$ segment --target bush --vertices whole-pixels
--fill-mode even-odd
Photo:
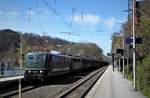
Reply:
[[[147,98],[150,98],[150,56],[148,56],[142,60],[142,62],[137,65],[137,84],[138,90],[142,91],[144,94],[145,95],[149,97]]]

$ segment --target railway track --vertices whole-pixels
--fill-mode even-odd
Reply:
[[[42,84],[38,85],[40,84],[33,85],[29,85],[25,83],[25,85],[23,82],[22,90],[23,98],[41,98],[37,96],[43,96],[43,98],[65,98],[63,97],[70,98],[81,98],[77,96],[86,94],[85,91],[88,92],[88,91],[96,81],[106,69],[108,67],[105,67],[101,68],[92,72],[85,72],[81,74],[75,74],[75,76],[66,75],[64,76],[56,77],[53,82],[46,82]],[[18,98],[18,91],[17,87],[18,85],[10,87],[9,85],[9,89],[7,89],[3,91],[1,91],[0,96],[0,98],[9,98],[7,97],[14,98]],[[75,91],[77,92],[72,96],[70,92],[74,92],[76,88],[80,89]],[[68,97],[66,96],[70,95],[73,97]],[[39,93],[43,92],[43,95]],[[80,93],[84,91],[84,93]],[[97,75],[98,74],[100,75]],[[88,81],[90,82],[87,82]],[[87,84],[84,84],[85,83]],[[85,86],[82,86],[83,85]],[[81,88],[78,88],[79,87]],[[65,94],[66,93],[68,94]],[[59,95],[60,94],[62,95]],[[50,97],[47,97],[48,96]]]
[[[106,70],[108,66],[106,66],[101,68],[95,72],[91,73],[90,75],[86,77],[81,81],[77,83],[77,84],[73,86],[69,89],[56,97],[57,98],[84,98],[85,96],[92,87],[101,76],[105,71]]]
[[[10,96],[18,94],[18,86],[17,81],[15,81],[13,82],[7,86],[4,85],[5,89],[4,87],[2,91],[0,91],[0,98],[9,98]],[[35,86],[30,86],[26,84],[23,84],[22,87],[22,92],[24,92],[38,87]]]

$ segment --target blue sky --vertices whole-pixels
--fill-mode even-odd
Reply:
[[[123,12],[123,10],[126,10],[128,6],[128,0],[45,0],[62,18],[63,16],[63,20],[47,6],[43,1],[43,0],[0,0],[0,29],[11,29],[24,32],[30,32],[37,33],[41,35],[46,31],[46,35],[49,35],[53,37],[57,37],[76,42],[91,42],[95,43],[103,49],[104,53],[105,54],[111,51],[111,37],[112,33],[120,30],[121,29],[121,25],[117,23],[122,23],[126,21],[127,19],[127,13]],[[66,34],[60,32],[72,32],[72,35]],[[29,20],[29,12],[30,14],[30,23]],[[71,25],[72,28],[71,28],[67,25]],[[77,35],[77,33],[79,34],[81,35]],[[30,12],[29,10],[30,7]]]

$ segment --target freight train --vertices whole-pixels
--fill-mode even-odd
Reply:
[[[56,54],[49,52],[30,52],[25,55],[25,79],[28,80],[40,80],[42,81],[47,78],[55,76],[62,75],[68,73],[83,71],[89,69],[93,68],[100,67],[108,65],[108,63],[103,61],[99,61],[90,59],[77,57],[73,56],[64,55],[60,53],[61,54]]]

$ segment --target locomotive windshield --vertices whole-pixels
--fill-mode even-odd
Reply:
[[[45,59],[45,54],[39,54],[36,56],[36,60],[39,61],[44,61]]]
[[[27,55],[27,61],[44,61],[45,59],[45,54],[29,54],[31,55]]]
[[[45,66],[45,62],[46,56],[45,58],[46,54],[45,52],[29,52],[31,53],[27,53],[26,56],[26,67],[29,68],[44,68]]]
[[[34,55],[28,55],[27,57],[27,61],[33,61],[35,59]]]

